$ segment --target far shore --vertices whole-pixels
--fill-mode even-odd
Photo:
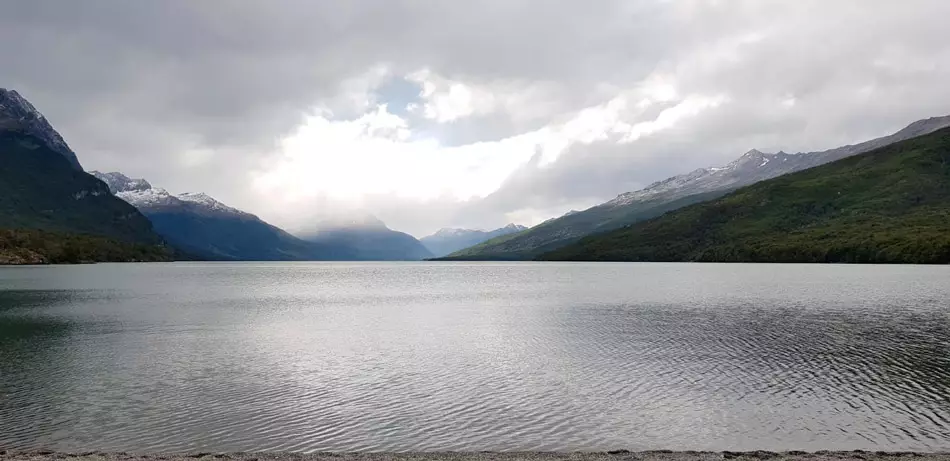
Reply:
[[[280,453],[230,453],[152,454],[111,453],[90,452],[84,453],[62,453],[47,451],[0,451],[0,461],[57,461],[72,460],[95,461],[264,461],[489,461],[705,461],[717,460],[756,461],[766,460],[777,461],[805,460],[816,461],[862,460],[867,461],[950,461],[950,453],[839,451],[806,452],[802,451],[778,452],[757,451],[753,452],[644,451],[637,452],[620,450],[607,452],[578,452],[566,453],[544,452],[453,452],[437,453],[433,452],[405,453],[326,453],[304,454]]]

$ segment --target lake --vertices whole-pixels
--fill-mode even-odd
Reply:
[[[950,267],[896,266],[536,263],[174,263],[0,268],[0,448],[153,452],[229,451],[588,450],[625,449],[768,450],[866,449],[871,450],[950,450]]]

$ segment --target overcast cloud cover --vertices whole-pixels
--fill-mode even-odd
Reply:
[[[493,228],[512,222],[529,225],[574,209],[585,208],[677,173],[728,162],[750,149],[793,152],[824,149],[888,134],[915,120],[950,113],[950,2],[943,0],[600,0],[591,2],[534,0],[433,1],[389,0],[317,1],[168,0],[144,2],[121,0],[0,0],[0,87],[18,90],[39,108],[70,143],[87,169],[116,170],[177,192],[202,191],[292,230],[343,210],[371,212],[394,228],[421,236],[447,226]]]

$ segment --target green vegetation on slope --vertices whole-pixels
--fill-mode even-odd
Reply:
[[[719,197],[729,192],[725,190],[689,196],[673,200],[660,199],[642,202],[620,207],[602,205],[552,220],[521,232],[498,237],[438,259],[443,260],[530,260],[544,253],[567,245],[595,232],[604,232],[655,217],[674,209]]]
[[[950,263],[950,129],[944,129],[928,135],[890,145],[867,153],[746,187],[719,199],[674,211],[655,219],[604,234],[585,238],[574,244],[540,256],[545,260],[783,262],[906,263]]]
[[[32,229],[0,229],[0,264],[34,264],[85,263],[106,261],[125,262],[170,261],[173,255],[170,250],[162,246],[127,243],[96,236],[50,232]]]

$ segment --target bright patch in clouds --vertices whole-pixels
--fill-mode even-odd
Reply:
[[[406,120],[389,112],[384,104],[355,120],[331,120],[321,115],[311,116],[295,133],[282,142],[282,157],[276,166],[260,175],[256,182],[257,187],[269,194],[278,193],[291,200],[320,196],[342,201],[359,202],[363,196],[386,195],[422,200],[448,196],[459,200],[488,194],[496,189],[509,172],[528,159],[537,136],[532,134],[508,138],[500,141],[445,148],[433,139],[413,140]]]
[[[433,120],[439,123],[445,123],[473,115],[483,115],[495,111],[496,102],[494,94],[490,89],[470,85],[438,77],[427,70],[422,70],[409,75],[407,79],[421,85],[422,89],[420,97],[426,102],[414,105],[409,110],[421,113],[425,118]]]
[[[316,112],[290,136],[282,141],[277,162],[258,173],[255,184],[259,192],[269,197],[294,202],[315,198],[361,206],[367,197],[380,196],[418,201],[445,200],[461,201],[484,197],[499,189],[511,174],[537,156],[538,165],[543,167],[552,163],[572,145],[611,140],[620,143],[634,142],[641,137],[673,126],[679,122],[726,101],[722,96],[689,95],[662,111],[652,120],[636,121],[647,108],[658,102],[669,102],[677,97],[675,88],[668,84],[657,83],[621,93],[605,103],[581,110],[562,122],[498,140],[457,146],[445,146],[435,139],[426,139],[413,132],[411,117],[392,114],[384,103],[354,120],[335,120],[329,112]],[[489,112],[497,100],[473,86],[458,82],[446,82],[425,72],[409,76],[422,83],[423,115],[440,123]]]

